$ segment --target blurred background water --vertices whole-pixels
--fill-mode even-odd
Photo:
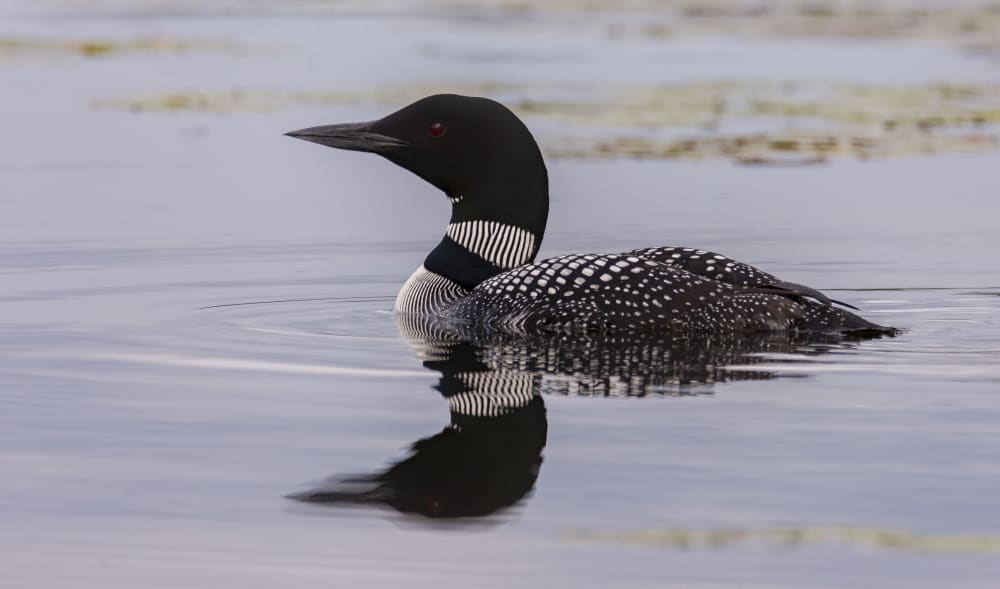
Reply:
[[[0,573],[9,587],[431,586],[842,587],[995,587],[1000,581],[1000,232],[996,230],[1000,119],[1000,6],[979,2],[528,2],[147,1],[5,0],[0,6],[0,516]],[[401,335],[389,309],[399,286],[441,236],[449,204],[427,184],[377,158],[320,149],[280,136],[293,128],[378,117],[422,95],[447,91],[494,96],[521,113],[548,156],[553,206],[542,255],[677,244],[716,250],[853,303],[874,320],[908,329],[901,338],[807,346],[710,347],[716,355],[688,362],[685,349],[645,342],[642,353],[669,353],[682,363],[633,366],[597,388],[573,361],[580,343],[551,344],[548,365],[517,346],[487,349],[484,356],[513,389],[543,394],[512,421],[467,427],[465,439],[444,432],[461,407],[442,398],[448,375],[468,365],[465,349],[428,350]],[[435,436],[422,446],[440,468],[469,447],[481,450],[458,471],[471,472],[480,455],[526,476],[513,499],[484,516],[447,521],[371,506],[354,509],[302,504],[282,497],[338,473],[381,473],[409,455],[411,443]],[[632,389],[622,381],[659,374]]]

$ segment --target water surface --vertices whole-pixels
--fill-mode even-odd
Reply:
[[[426,348],[401,334],[389,309],[397,288],[439,238],[448,213],[447,201],[410,174],[374,157],[324,150],[280,137],[289,128],[376,117],[393,108],[373,99],[228,112],[130,112],[93,106],[103,99],[182,92],[377,90],[391,85],[521,83],[511,99],[529,99],[530,84],[680,84],[729,79],[885,84],[1000,84],[1000,69],[943,41],[854,43],[830,39],[610,38],[593,13],[564,28],[531,19],[430,18],[419,10],[261,12],[256,9],[152,11],[117,2],[89,10],[15,2],[3,8],[2,33],[26,39],[129,39],[150,34],[209,43],[185,51],[85,55],[35,52],[0,61],[4,130],[0,146],[0,463],[0,570],[19,587],[246,586],[304,587],[366,585],[742,587],[993,587],[1000,577],[996,541],[1000,526],[1000,288],[996,150],[863,160],[847,156],[808,166],[742,166],[727,160],[551,159],[552,214],[543,255],[676,244],[714,249],[857,305],[872,320],[908,329],[901,338],[793,347],[772,342],[711,358],[684,373],[655,360],[629,369],[632,376],[662,375],[630,387],[626,377],[594,385],[593,372],[574,365],[572,344],[550,364],[532,363],[525,349],[474,353],[514,391],[527,390],[531,427],[481,426],[485,434],[454,449],[486,448],[495,462],[517,455],[520,486],[481,516],[444,521],[382,505],[354,507],[299,503],[282,496],[326,486],[328,475],[375,474],[408,457],[413,442],[439,435],[465,407],[442,397],[442,378],[468,370],[469,349],[449,350],[430,367]],[[528,120],[543,145],[573,133],[612,133],[539,116]],[[648,342],[629,349],[633,358],[663,348]],[[503,447],[531,446],[505,456]]]

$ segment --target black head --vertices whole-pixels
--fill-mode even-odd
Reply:
[[[547,173],[539,148],[525,125],[505,106],[490,99],[449,94],[441,94],[424,98],[376,121],[320,126],[289,132],[289,136],[337,148],[376,153],[409,170],[444,191],[455,204],[452,221],[491,220],[517,225],[542,235],[548,208]]]

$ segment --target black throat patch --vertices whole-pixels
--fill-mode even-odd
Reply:
[[[501,268],[485,260],[477,254],[471,252],[446,235],[442,240],[428,255],[424,262],[424,267],[428,270],[445,277],[465,288],[471,290],[485,280],[503,272]]]

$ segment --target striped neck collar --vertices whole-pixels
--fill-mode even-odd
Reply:
[[[536,249],[536,238],[532,232],[516,226],[493,221],[475,220],[450,223],[447,228],[446,235],[463,248],[502,270],[507,270],[521,266],[533,260]]]

